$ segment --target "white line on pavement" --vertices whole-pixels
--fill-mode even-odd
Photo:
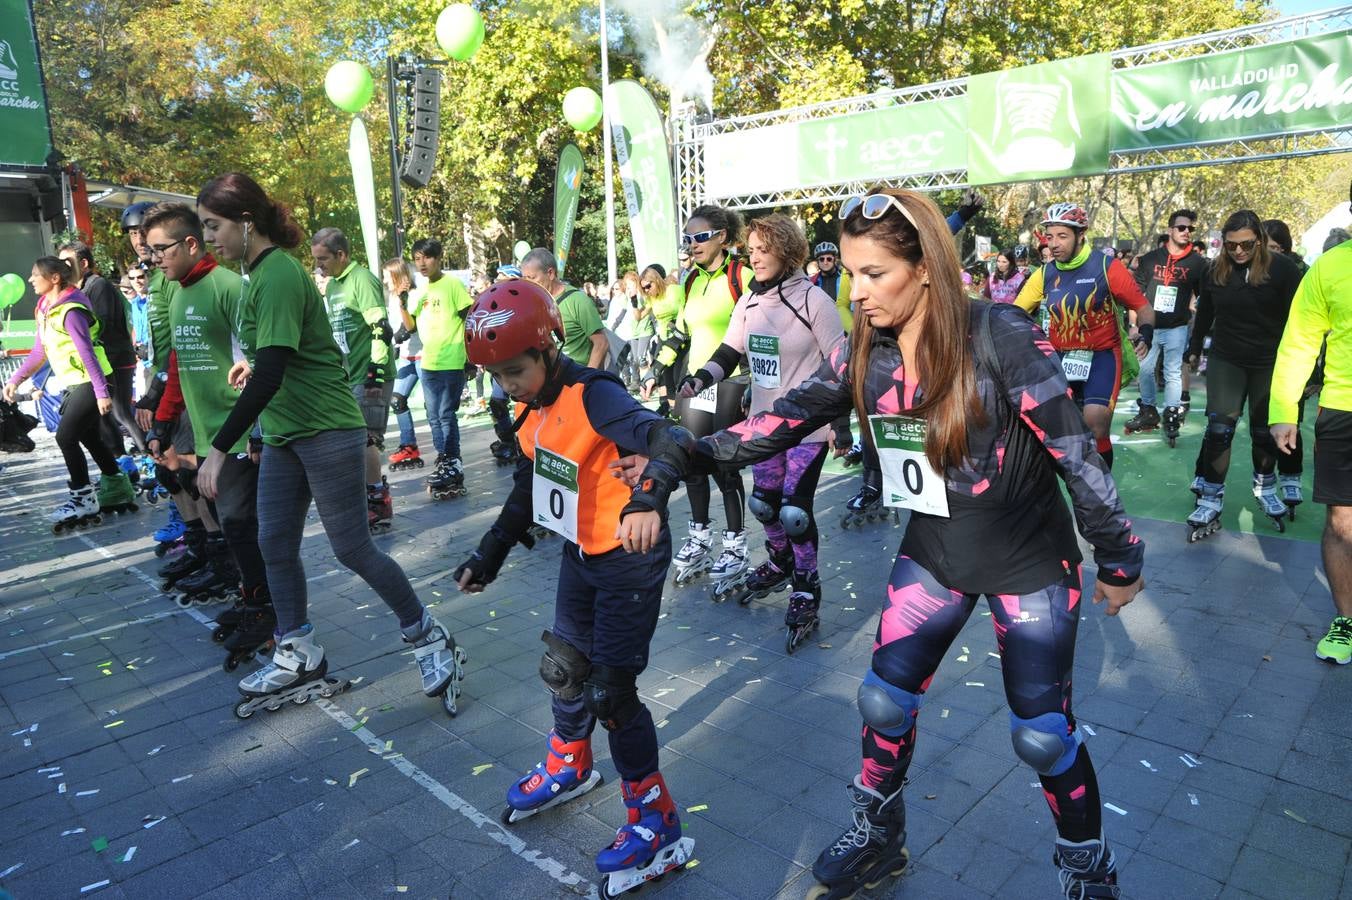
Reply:
[[[98,629],[78,634],[4,652],[0,652],[0,661],[5,659],[25,653],[43,649],[62,643],[98,635],[130,626],[147,623],[178,614],[178,610],[157,613]]]

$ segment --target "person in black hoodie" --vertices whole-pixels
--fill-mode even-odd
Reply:
[[[1209,333],[1213,339],[1207,367],[1207,424],[1192,486],[1198,505],[1187,521],[1193,530],[1189,537],[1190,542],[1218,530],[1233,437],[1246,400],[1249,405],[1249,429],[1252,441],[1253,491],[1264,514],[1269,515],[1280,532],[1288,511],[1276,491],[1277,449],[1268,428],[1268,405],[1273,366],[1294,293],[1300,281],[1300,270],[1284,255],[1270,252],[1263,223],[1252,210],[1240,210],[1231,215],[1222,226],[1223,248],[1203,283],[1188,353],[1189,366],[1196,371],[1204,340]]]

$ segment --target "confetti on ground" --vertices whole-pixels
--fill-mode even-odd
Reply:
[[[1196,794],[1190,792],[1188,795],[1190,805],[1195,806],[1199,806],[1199,800]]]
[[[940,717],[945,719],[949,717],[950,710],[946,708],[941,711]]]
[[[742,660],[751,661],[758,661],[758,657],[750,656],[741,656]]]
[[[268,859],[266,863],[270,864],[279,860],[285,857],[286,853],[278,853]]]
[[[101,852],[107,849],[109,845],[108,840],[104,837],[95,838],[91,843],[91,847],[96,853]]]
[[[149,756],[153,756],[159,753],[163,748],[164,750],[164,745],[159,745],[149,751],[146,755]]]
[[[847,606],[849,607],[843,607],[842,610],[845,611],[856,611],[856,607],[852,606]]]
[[[360,839],[356,839],[354,838],[351,842],[344,847],[343,850],[347,850],[360,843]]]
[[[60,771],[58,771],[53,774],[47,776],[48,780],[64,777]]]
[[[143,829],[147,830],[157,825],[166,820],[166,817],[162,816],[154,817],[148,816],[143,819]]]
[[[668,719],[663,719],[654,725],[657,728],[664,728],[668,723]]]
[[[11,874],[16,871],[24,865],[23,863],[17,863],[2,871],[0,871],[0,878],[3,878]]]
[[[76,798],[80,797],[91,796],[99,793],[100,789],[90,789],[92,790],[80,791],[75,794]]]
[[[393,748],[393,741],[394,740],[390,739],[386,741],[384,751],[387,752],[391,751]]]
[[[967,654],[962,654],[957,657],[956,662],[968,662],[969,658]]]
[[[65,676],[67,677],[60,677],[56,679],[60,682],[74,681],[73,677]]]
[[[485,626],[485,630],[491,632],[496,633],[500,630],[493,626]]]
[[[1288,809],[1284,809],[1283,811],[1286,816],[1302,824],[1308,824],[1308,820]]]
[[[752,679],[747,681],[746,683],[749,684],[760,683],[762,679],[756,678],[758,679]]]
[[[1091,736],[1096,736],[1096,733],[1091,726],[1082,724],[1081,726],[1085,732],[1087,732]]]
[[[818,646],[821,649],[832,649],[832,645],[829,643],[819,643]]]
[[[1191,767],[1201,766],[1202,762],[1190,754],[1183,754],[1180,758]]]
[[[490,618],[495,618],[497,614],[495,610],[490,610],[489,612]]]
[[[1152,772],[1158,772],[1158,769],[1153,766],[1149,761],[1143,759],[1139,761],[1141,765],[1147,769]]]
[[[332,786],[337,785],[337,781],[330,778],[325,778],[324,780],[325,784]]]
[[[53,772],[60,772],[60,766],[53,766],[51,767],[40,768],[36,770],[38,773],[43,774]]]
[[[937,794],[926,794],[924,799],[931,800],[937,799]]]
[[[67,791],[67,786],[65,782],[58,783],[58,794],[65,794]]]
[[[692,626],[677,626],[677,630],[690,630]]]
[[[691,813],[705,811],[709,808],[707,804],[700,804],[687,808],[687,812]]]
[[[363,706],[356,711],[355,716],[360,717],[367,709],[367,707]]]
[[[110,879],[105,879],[88,885],[87,885],[80,888],[80,893],[82,894],[94,891],[110,885]]]
[[[133,845],[127,850],[125,854],[120,860],[120,862],[125,863],[130,862],[137,850],[137,846]]]
[[[998,660],[1002,658],[999,653],[993,652],[987,652],[987,656]]]
[[[83,827],[78,827],[80,828],[70,829],[62,832],[61,836],[64,837],[83,833],[87,830]]]
[[[1123,816],[1127,816],[1127,811],[1110,803],[1105,802],[1103,807],[1119,815]]]
[[[171,780],[171,784],[176,784],[187,780],[192,778],[194,776],[191,774],[182,776],[176,777]]]
[[[476,776],[489,769],[493,768],[493,764],[491,762],[486,764],[477,765],[472,768],[472,774]]]
[[[975,687],[985,687],[985,683],[969,681],[964,683],[966,686]]]
[[[350,774],[348,784],[349,788],[355,785],[356,781],[363,775],[369,772],[369,768],[362,768]]]

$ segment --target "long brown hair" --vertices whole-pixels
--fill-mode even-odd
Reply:
[[[938,471],[962,465],[967,454],[967,426],[985,422],[985,412],[978,395],[969,336],[970,305],[961,278],[961,266],[947,221],[931,200],[913,191],[889,189],[871,192],[888,194],[901,202],[914,220],[914,225],[891,206],[880,218],[871,220],[858,212],[842,221],[842,237],[867,237],[912,266],[925,265],[929,280],[924,336],[917,346],[915,367],[926,388],[923,401],[908,413],[927,419],[926,458]],[[850,363],[854,405],[865,434],[872,440],[864,397],[872,341],[876,330],[865,315],[856,309]]]
[[[196,200],[199,207],[204,206],[232,221],[241,222],[247,217],[253,222],[254,227],[275,244],[285,249],[292,249],[300,245],[304,235],[287,205],[272,201],[261,186],[249,176],[241,173],[227,173],[211,180],[200,190]]]
[[[1256,236],[1256,244],[1248,266],[1248,283],[1252,285],[1261,285],[1267,281],[1271,260],[1271,252],[1267,246],[1267,232],[1257,214],[1251,210],[1239,210],[1229,216],[1221,228],[1223,241],[1227,234],[1247,229],[1253,231]],[[1212,269],[1213,284],[1223,285],[1228,282],[1235,266],[1228,252],[1222,248],[1222,252],[1215,259]]]

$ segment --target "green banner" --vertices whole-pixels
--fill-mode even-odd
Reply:
[[[1108,89],[1111,61],[1107,53],[973,76],[968,81],[969,118],[968,131],[968,182],[977,185],[1094,174],[1106,170],[1108,162]]]
[[[640,270],[653,263],[660,263],[668,272],[677,270],[676,245],[678,227],[667,137],[658,108],[646,90],[635,81],[624,80],[611,84],[605,94],[617,162],[619,166],[636,257],[634,268]]]
[[[863,182],[942,171],[960,171],[967,166],[967,99],[957,97],[878,109],[823,119],[805,120],[709,136],[705,152],[705,183],[708,196],[718,198],[858,181]]]
[[[1175,147],[1282,135],[1347,126],[1352,120],[1352,31],[1115,71],[1112,84],[1111,146],[1115,152]]]
[[[52,149],[50,128],[44,84],[42,77],[36,36],[28,0],[0,0],[0,111],[4,126],[0,131],[0,165],[45,166]]]
[[[558,275],[562,278],[570,251],[578,206],[584,166],[582,154],[574,144],[568,143],[561,151],[556,172],[554,199],[554,252],[558,265]]]

